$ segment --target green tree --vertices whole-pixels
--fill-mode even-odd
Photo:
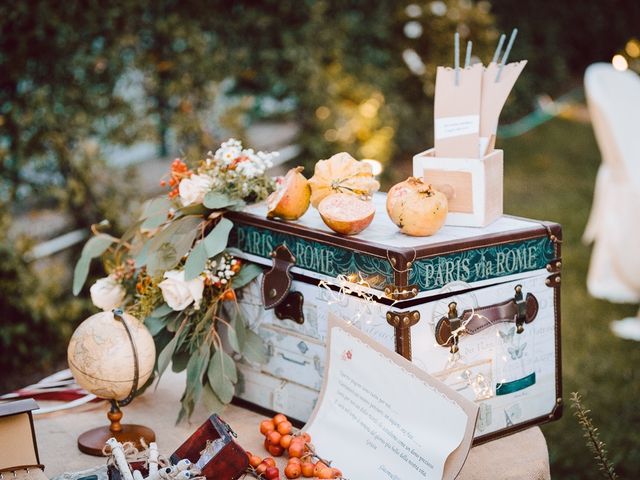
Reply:
[[[505,112],[506,118],[514,118],[529,112],[536,96],[545,93],[558,97],[576,85],[581,85],[586,67],[595,62],[609,62],[614,55],[620,51],[631,37],[638,34],[640,22],[640,3],[635,0],[615,0],[611,1],[585,0],[575,4],[550,0],[520,0],[516,2],[507,0],[492,0],[496,21],[504,29],[518,28],[517,54],[529,61],[522,79],[516,85],[509,107]]]
[[[487,4],[478,5],[471,2],[419,2],[386,0],[374,3],[365,0],[300,2],[267,0],[256,5],[252,2],[233,2],[215,28],[217,40],[234,64],[229,71],[237,72],[238,90],[256,93],[269,92],[277,98],[294,98],[296,108],[289,114],[301,128],[302,161],[310,163],[343,149],[359,157],[372,157],[385,161],[419,151],[431,144],[433,86],[436,65],[451,65],[453,57],[453,35],[457,27],[464,41],[471,38],[475,43],[475,52],[487,61],[496,38]],[[423,71],[413,74],[402,59],[406,50],[414,50],[424,65]],[[410,39],[404,31],[408,22],[419,25],[421,33]]]
[[[0,167],[2,172],[1,195],[2,202],[16,202],[28,197],[38,203],[55,202],[72,217],[75,224],[87,226],[107,213],[107,198],[117,199],[117,192],[98,184],[99,177],[110,178],[99,155],[101,144],[129,144],[139,136],[130,106],[115,92],[125,64],[113,33],[122,30],[126,17],[120,8],[102,8],[99,2],[70,2],[62,9],[47,1],[5,3],[0,6],[0,92]]]
[[[68,2],[62,7],[46,1],[0,3],[0,172],[0,265],[0,304],[2,351],[0,363],[3,374],[2,389],[18,386],[26,380],[21,375],[59,368],[67,340],[75,324],[88,313],[88,300],[72,298],[70,290],[69,259],[62,258],[36,265],[25,261],[22,255],[33,241],[17,239],[8,214],[24,214],[29,208],[57,208],[69,221],[71,228],[86,227],[104,218],[117,221],[130,198],[130,182],[122,181],[126,173],[109,168],[101,154],[102,145],[126,145],[139,138],[140,130],[131,107],[116,91],[127,61],[121,56],[117,36],[126,26],[127,16],[121,7],[105,7],[99,2]]]

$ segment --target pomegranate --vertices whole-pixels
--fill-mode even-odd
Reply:
[[[296,220],[302,216],[307,210],[310,203],[311,189],[308,181],[302,174],[304,167],[298,166],[288,171],[282,183],[277,190],[270,195],[267,199],[268,212],[266,217],[271,218],[277,217],[286,220]]]
[[[312,190],[311,203],[317,209],[320,202],[330,194],[339,193],[346,193],[367,199],[380,188],[380,184],[374,177],[371,164],[366,162],[358,161],[346,152],[341,152],[326,160],[321,160],[316,163],[313,177],[309,181]]]
[[[388,191],[386,207],[390,218],[400,229],[403,233],[413,236],[430,236],[437,232],[444,224],[448,210],[448,204],[447,197],[441,192],[434,189],[420,178],[411,177],[406,180],[395,185]]]
[[[372,202],[363,200],[350,194],[340,193],[336,193],[328,196],[323,199],[318,206],[318,210],[323,220],[328,227],[338,233],[346,235],[354,235],[359,233],[369,226],[373,219],[375,212],[375,208]]]

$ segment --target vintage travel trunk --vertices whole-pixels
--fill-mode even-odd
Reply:
[[[560,349],[560,310],[561,226],[553,223],[503,216],[485,228],[445,226],[433,237],[411,237],[401,234],[386,214],[384,193],[375,195],[376,215],[371,226],[359,235],[348,237],[334,234],[323,223],[316,210],[311,208],[297,223],[266,219],[266,205],[257,205],[229,215],[235,225],[230,242],[242,252],[240,256],[264,266],[266,272],[239,292],[238,303],[248,323],[266,342],[269,360],[263,366],[241,365],[243,380],[237,394],[241,399],[304,421],[311,413],[322,382],[327,315],[331,312],[346,320],[481,405],[474,443],[480,443],[558,418],[562,413]]]

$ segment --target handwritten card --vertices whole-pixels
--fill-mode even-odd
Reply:
[[[322,456],[331,460],[351,479],[390,479],[394,480],[453,479],[460,471],[470,448],[478,410],[477,406],[395,353],[378,344],[359,330],[330,314],[329,319],[328,353],[322,393],[306,429]]]

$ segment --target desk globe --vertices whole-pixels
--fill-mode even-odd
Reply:
[[[120,310],[99,312],[82,322],[72,335],[67,351],[69,367],[77,383],[83,388],[101,398],[111,401],[111,409],[107,415],[112,424],[84,432],[78,439],[78,448],[85,453],[101,456],[106,440],[113,436],[120,442],[130,441],[138,445],[141,437],[148,443],[156,440],[154,432],[148,428],[141,425],[121,424],[122,413],[119,407],[126,405],[134,398],[139,388],[143,386],[151,376],[155,363],[155,347],[152,336],[142,322]]]

